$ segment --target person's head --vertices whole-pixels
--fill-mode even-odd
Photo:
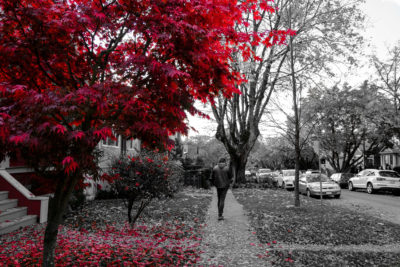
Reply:
[[[222,157],[222,158],[219,159],[218,164],[219,167],[222,168],[226,166],[226,159]]]

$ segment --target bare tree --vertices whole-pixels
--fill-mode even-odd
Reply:
[[[270,104],[271,97],[275,91],[287,90],[288,86],[294,86],[292,90],[298,90],[296,83],[299,79],[303,79],[302,83],[314,81],[313,73],[324,67],[326,73],[331,74],[331,65],[335,60],[329,52],[335,52],[346,55],[345,50],[354,47],[358,37],[354,29],[358,27],[357,21],[362,18],[356,6],[361,0],[332,1],[324,0],[276,0],[274,4],[275,12],[271,13],[259,11],[262,2],[257,4],[258,8],[242,16],[248,26],[238,26],[237,30],[244,33],[274,32],[292,28],[297,32],[295,36],[289,36],[290,45],[286,42],[281,45],[268,46],[257,42],[254,38],[249,40],[250,56],[248,60],[238,53],[234,54],[232,64],[234,68],[243,74],[248,82],[237,85],[242,94],[236,94],[230,100],[220,96],[213,107],[213,113],[218,125],[216,135],[217,139],[223,143],[230,156],[233,169],[237,175],[237,181],[244,181],[244,171],[249,154],[260,134],[259,126]],[[285,66],[287,59],[293,60],[293,68]],[[296,107],[298,113],[296,117],[299,118],[300,113]]]
[[[231,166],[236,176],[236,181],[245,181],[244,171],[249,154],[260,134],[259,124],[268,103],[278,81],[282,66],[289,50],[287,45],[265,45],[257,39],[263,33],[271,33],[286,30],[281,19],[282,12],[291,1],[289,0],[278,0],[274,1],[275,13],[268,12],[260,7],[264,1],[259,1],[256,8],[251,10],[243,15],[244,24],[237,26],[237,30],[245,34],[253,33],[254,34],[249,41],[247,58],[236,52],[233,56],[233,67],[238,71],[244,75],[248,82],[243,83],[238,86],[242,94],[235,94],[230,100],[222,96],[218,97],[215,104],[212,108],[217,124],[216,138],[223,143],[230,156],[231,162]],[[270,39],[266,41],[270,44]]]
[[[380,89],[389,95],[392,99],[394,109],[397,116],[399,114],[400,106],[400,42],[388,51],[388,59],[384,60],[380,60],[377,56],[372,56],[372,61],[375,68],[380,81]]]
[[[287,87],[291,88],[293,113],[292,117],[287,115],[288,125],[286,132],[286,136],[293,145],[295,153],[295,206],[300,206],[299,189],[299,168],[301,156],[301,151],[308,140],[318,120],[317,116],[310,115],[306,118],[302,118],[301,101],[304,90],[304,86],[310,87],[315,85],[326,77],[333,75],[332,68],[345,62],[349,64],[355,63],[354,59],[350,56],[355,54],[356,50],[362,43],[362,37],[355,31],[362,26],[363,16],[357,6],[361,1],[354,0],[344,1],[328,1],[306,0],[304,1],[296,1],[290,6],[285,17],[290,28],[296,30],[298,34],[294,37],[289,38],[290,52],[283,70],[288,72]],[[340,55],[336,57],[332,57],[333,54]]]

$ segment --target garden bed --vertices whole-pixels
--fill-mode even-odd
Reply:
[[[251,225],[261,244],[265,245],[270,254],[276,254],[281,260],[278,265],[290,265],[297,266],[303,264],[307,266],[392,266],[400,263],[400,229],[399,225],[347,209],[343,207],[330,205],[328,200],[324,200],[321,207],[319,199],[301,197],[301,208],[293,207],[295,193],[281,190],[236,189],[233,194],[243,206],[250,220]],[[394,247],[390,252],[374,251],[379,246]],[[370,247],[371,252],[363,252],[356,250],[358,246]],[[341,245],[344,249],[334,250]],[[308,249],[312,245],[315,249]],[[259,255],[263,257],[267,255]]]
[[[201,231],[211,199],[211,191],[186,188],[181,192],[177,193],[173,199],[154,199],[144,212],[134,227],[127,224],[127,209],[121,199],[103,200],[96,200],[85,204],[77,211],[68,213],[64,223],[60,228],[56,253],[56,265],[63,266],[74,264],[78,266],[145,266],[160,265],[171,266],[193,264],[198,261],[200,253],[199,244],[201,237]],[[44,225],[33,226],[0,237],[0,266],[20,266],[40,266],[41,260]]]

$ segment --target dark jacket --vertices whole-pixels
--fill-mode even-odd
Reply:
[[[217,164],[213,169],[211,173],[210,180],[212,184],[216,186],[216,188],[229,188],[230,184],[232,181],[232,176],[228,166],[225,166],[225,167],[221,169]]]

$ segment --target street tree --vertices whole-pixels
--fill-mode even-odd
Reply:
[[[51,200],[44,240],[43,266],[53,266],[56,241],[59,226],[69,198],[75,187],[81,185],[85,176],[89,175],[95,178],[99,176],[97,145],[101,139],[114,138],[118,134],[126,138],[139,138],[145,146],[171,148],[170,135],[177,133],[187,134],[186,111],[193,115],[201,113],[193,106],[195,100],[207,101],[220,94],[228,97],[238,90],[233,86],[237,76],[228,64],[232,50],[226,43],[235,44],[237,35],[233,27],[236,20],[240,15],[236,1],[218,0],[211,1],[201,0],[190,1],[178,0],[135,1],[131,0],[79,0],[65,1],[43,0],[0,0],[0,125],[0,158],[20,152],[25,156],[26,164],[43,177],[49,178],[49,185],[54,185],[54,196]]]
[[[237,24],[236,29],[244,41],[239,51],[234,51],[231,63],[234,69],[243,75],[245,81],[237,85],[239,93],[228,99],[222,95],[218,96],[212,106],[213,115],[217,123],[216,138],[223,143],[230,157],[230,163],[237,182],[245,182],[245,169],[249,154],[260,134],[259,124],[279,78],[281,68],[288,51],[286,40],[287,36],[294,35],[293,31],[284,27],[282,19],[282,12],[290,1],[286,0],[278,0],[273,2],[266,0],[253,1],[241,1],[243,13],[242,17],[243,23]]]
[[[382,127],[382,119],[385,115],[385,107],[390,101],[380,94],[377,87],[365,81],[359,88],[353,88],[345,84],[342,88],[335,86],[324,90],[316,89],[311,90],[308,97],[305,101],[303,112],[305,117],[317,115],[317,122],[314,133],[315,137],[320,141],[320,147],[321,153],[335,172],[348,172],[353,167],[363,162],[364,156],[377,151],[389,140],[390,136],[384,133],[385,127]]]
[[[357,32],[363,25],[364,16],[358,6],[364,0],[329,1],[309,0],[291,1],[290,7],[286,8],[284,19],[288,27],[296,31],[297,35],[289,37],[289,52],[283,67],[283,81],[277,85],[291,89],[292,107],[291,112],[285,111],[286,107],[277,107],[285,114],[288,121],[284,134],[293,145],[295,153],[295,206],[300,206],[299,189],[299,171],[302,149],[308,144],[316,118],[308,117],[307,120],[302,119],[302,100],[305,90],[329,77],[331,78],[334,73],[334,68],[340,68],[345,63],[350,65],[357,63],[354,59],[358,49],[363,44],[363,37]]]
[[[338,60],[332,55],[340,55],[350,61],[354,61],[352,53],[361,41],[362,37],[356,33],[364,19],[358,7],[362,0],[331,1],[309,0],[278,0],[271,3],[274,13],[265,12],[265,1],[252,1],[252,7],[242,16],[246,23],[236,29],[242,33],[251,34],[248,44],[248,53],[240,55],[234,54],[232,66],[246,76],[246,81],[238,86],[241,92],[228,101],[220,97],[213,109],[214,116],[218,124],[216,136],[225,146],[230,156],[239,181],[243,180],[244,174],[244,168],[249,154],[260,134],[259,125],[268,108],[274,91],[284,91],[288,88],[297,91],[293,96],[294,103],[295,121],[300,115],[298,82],[302,83],[303,87],[308,87],[325,74],[331,76]],[[284,45],[269,45],[262,42],[263,38],[258,38],[259,34],[265,32],[274,32],[287,33],[276,43]]]

